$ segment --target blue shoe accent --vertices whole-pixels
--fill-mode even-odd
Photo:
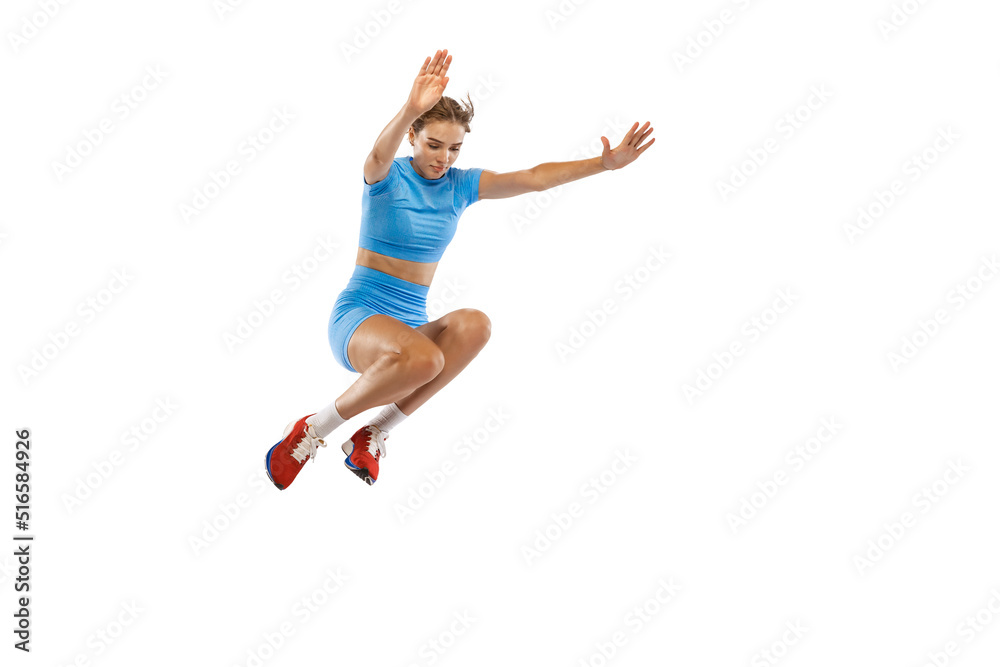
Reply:
[[[270,463],[272,454],[274,450],[281,442],[278,443],[270,448],[266,454],[265,459],[265,469],[270,480],[279,490],[283,490],[284,488],[276,483],[271,475],[270,470]]]
[[[345,460],[345,466],[353,473],[368,484],[370,486],[374,484],[374,483],[367,469],[358,467],[351,463],[349,455]]]
[[[374,484],[374,482],[369,473],[367,468],[361,468],[355,465],[351,462],[350,457],[353,452],[354,447],[352,443],[351,454],[347,455],[344,462],[349,471],[353,473],[368,484],[370,486]]]

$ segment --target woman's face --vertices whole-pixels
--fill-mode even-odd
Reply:
[[[414,134],[412,126],[409,130],[409,138],[414,149],[413,164],[419,174],[426,179],[433,180],[442,177],[446,172],[456,161],[466,133],[464,127],[458,124],[444,121],[439,121],[426,124],[419,134]]]

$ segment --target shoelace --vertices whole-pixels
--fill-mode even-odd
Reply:
[[[377,461],[380,457],[385,459],[387,455],[384,440],[388,435],[381,435],[381,431],[377,427],[369,425],[367,428],[368,437],[366,442],[368,451]]]
[[[301,463],[308,458],[315,461],[317,454],[317,448],[320,446],[326,447],[326,442],[311,433],[312,424],[307,424],[303,434],[303,438],[296,446],[291,455],[295,460]]]

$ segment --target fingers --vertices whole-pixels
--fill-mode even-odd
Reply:
[[[628,143],[632,137],[635,130],[638,125],[637,121],[628,131],[623,139],[623,143]]]
[[[648,120],[640,129],[638,122],[635,122],[626,134],[620,146],[614,150],[621,154],[620,156],[627,164],[633,161],[655,142],[655,138],[650,139],[644,146],[643,143],[650,135],[654,129]],[[603,135],[601,139],[606,152],[610,151],[610,145],[607,140]]]
[[[425,60],[423,65],[420,70],[420,74],[436,74],[440,64],[440,62],[447,53],[447,49],[442,53],[441,49],[436,51],[433,57],[427,57]]]
[[[447,49],[436,51],[435,56],[430,68],[429,73],[438,76],[442,76],[447,70],[448,65],[450,64],[451,58],[447,53]]]
[[[623,141],[623,143],[631,147],[638,147],[643,141],[653,131],[653,127],[649,126],[649,122],[647,121],[640,130],[641,134],[635,134],[638,122],[635,123]]]
[[[638,145],[642,140],[653,129],[651,128],[647,129],[649,123],[648,121],[637,131],[641,134],[636,134],[636,129],[639,125],[637,121],[630,132],[629,143],[631,145]]]
[[[442,62],[437,73],[439,76],[443,77],[447,72],[451,62],[453,56],[448,55],[446,59]]]

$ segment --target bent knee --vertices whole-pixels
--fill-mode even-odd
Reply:
[[[428,382],[439,374],[443,370],[445,363],[445,357],[441,349],[431,341],[420,341],[405,347],[401,353],[401,360],[406,366],[409,376],[417,382],[421,384]]]
[[[471,346],[479,348],[483,347],[489,339],[491,334],[491,321],[487,315],[478,309],[466,308],[455,312],[456,317],[454,325],[458,330],[462,339]]]

